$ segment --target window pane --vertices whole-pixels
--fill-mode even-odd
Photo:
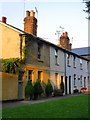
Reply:
[[[33,71],[32,70],[28,70],[28,80],[32,80],[32,75]]]
[[[38,71],[38,79],[42,81],[42,71]]]

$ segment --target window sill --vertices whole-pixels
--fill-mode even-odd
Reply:
[[[54,65],[59,66],[58,62],[57,64]]]
[[[71,67],[69,64],[66,66]]]
[[[23,83],[23,80],[18,80],[18,83]]]
[[[80,68],[80,70],[83,70],[83,68]]]
[[[74,86],[74,89],[78,88],[76,87],[78,86]]]
[[[72,67],[75,68],[76,68],[76,66]]]
[[[38,62],[42,62],[43,64],[43,60],[39,59],[38,58]]]

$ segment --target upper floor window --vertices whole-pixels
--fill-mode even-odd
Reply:
[[[40,43],[38,43],[38,60],[42,60],[42,57],[43,53],[42,55],[43,49],[43,45]]]
[[[67,54],[67,65],[70,66],[70,54]]]
[[[80,59],[80,69],[82,69],[82,59]]]
[[[76,86],[76,74],[74,74],[74,89]]]
[[[76,67],[76,58],[77,57],[73,56],[73,67]]]
[[[89,70],[89,62],[87,62],[87,70]]]
[[[41,47],[38,43],[38,59],[41,59]]]
[[[55,64],[58,65],[58,51],[59,50],[55,49]]]

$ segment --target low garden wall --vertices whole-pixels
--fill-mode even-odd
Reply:
[[[9,100],[14,100],[18,99],[18,76],[16,75],[10,74],[8,73],[0,72],[0,83],[3,85],[0,87],[0,91],[2,91],[0,94],[0,101],[1,101],[4,100],[2,101]]]

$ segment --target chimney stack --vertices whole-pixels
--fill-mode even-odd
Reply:
[[[2,18],[2,22],[5,23],[6,23],[6,20],[7,18],[3,16]]]
[[[72,45],[70,42],[70,40],[68,36],[68,34],[69,33],[66,32],[62,33],[62,34],[59,40],[59,44],[58,45],[63,48],[71,51]]]
[[[26,17],[24,19],[24,31],[30,34],[32,34],[36,36],[37,36],[37,19],[35,17],[35,13],[32,9],[31,11],[26,11]]]

